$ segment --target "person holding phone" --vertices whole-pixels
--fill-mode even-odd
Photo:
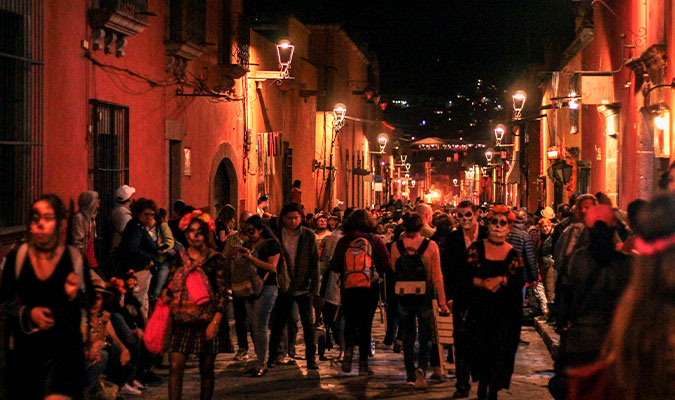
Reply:
[[[260,216],[256,215],[247,218],[243,231],[247,238],[244,246],[234,246],[241,258],[237,262],[248,262],[255,266],[258,274],[264,282],[262,291],[258,297],[245,298],[245,305],[247,317],[250,322],[252,338],[257,360],[256,367],[252,372],[254,377],[261,377],[267,373],[266,362],[268,347],[268,329],[270,316],[278,295],[277,278],[276,272],[281,253],[281,246],[278,240],[264,223]]]

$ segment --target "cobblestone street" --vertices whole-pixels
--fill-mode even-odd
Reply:
[[[406,387],[402,353],[397,355],[390,350],[377,350],[370,363],[376,374],[367,378],[358,376],[358,362],[354,362],[354,367],[350,374],[341,373],[340,364],[332,361],[319,361],[319,371],[306,371],[304,359],[299,359],[296,364],[274,367],[263,378],[253,378],[242,372],[252,365],[232,361],[233,354],[221,354],[216,361],[216,384],[214,399],[352,399],[375,398],[420,399],[449,399],[454,392],[455,379],[453,375],[440,382],[429,380],[428,390],[411,391]],[[521,338],[531,344],[519,346],[515,371],[510,390],[500,391],[500,399],[541,400],[551,399],[546,387],[552,368],[552,362],[548,351],[539,335],[532,327],[524,327]],[[199,376],[197,363],[193,361],[186,370],[183,399],[199,399]],[[168,370],[159,370],[164,379],[162,384],[148,388],[140,399],[165,399],[167,395]],[[384,336],[384,326],[376,314],[374,329],[374,338],[379,344]],[[304,349],[300,334],[297,347],[298,357],[302,357]],[[475,399],[477,385],[473,385],[470,399]],[[326,353],[329,358],[337,356],[337,351]],[[253,356],[251,349],[248,355]]]

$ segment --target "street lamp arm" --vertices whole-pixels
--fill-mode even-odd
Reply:
[[[674,77],[670,84],[662,84],[656,85],[651,87],[645,92],[644,97],[648,97],[653,90],[660,88],[671,87],[669,88],[675,89],[675,79]]]

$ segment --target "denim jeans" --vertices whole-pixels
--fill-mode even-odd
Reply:
[[[293,302],[297,303],[303,328],[303,334],[306,347],[306,358],[308,363],[315,361],[316,353],[316,345],[312,302],[310,296],[307,294],[296,296],[286,293],[278,296],[275,307],[274,321],[272,325],[270,340],[270,360],[273,360],[280,355],[280,348],[282,336],[292,310]]]
[[[408,381],[415,379],[415,340],[419,334],[419,357],[418,366],[425,372],[429,363],[432,336],[433,314],[432,304],[424,298],[421,299],[403,300],[399,302],[399,329],[401,330],[403,343],[404,362],[407,374]]]
[[[248,350],[248,330],[249,332],[246,305],[247,302],[245,298],[233,297],[233,310],[235,325],[235,330],[237,338],[237,346],[239,350]]]
[[[254,349],[256,354],[258,366],[264,366],[268,347],[268,327],[271,312],[278,295],[278,289],[276,285],[265,285],[259,297],[254,300],[246,300],[245,306],[248,319],[251,327]]]
[[[169,264],[165,262],[159,265],[157,273],[153,275],[151,280],[150,285],[148,296],[150,301],[154,302],[160,297],[161,291],[166,283],[169,275]]]
[[[100,350],[100,361],[92,366],[87,364],[86,369],[86,388],[91,387],[96,381],[100,375],[106,368],[108,361],[108,352],[105,350]]]

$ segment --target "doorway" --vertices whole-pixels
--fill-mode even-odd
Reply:
[[[236,187],[237,187],[235,170],[232,161],[228,158],[223,158],[220,162],[217,169],[213,183],[213,194],[214,216],[224,205],[229,204],[236,208],[237,204]]]

